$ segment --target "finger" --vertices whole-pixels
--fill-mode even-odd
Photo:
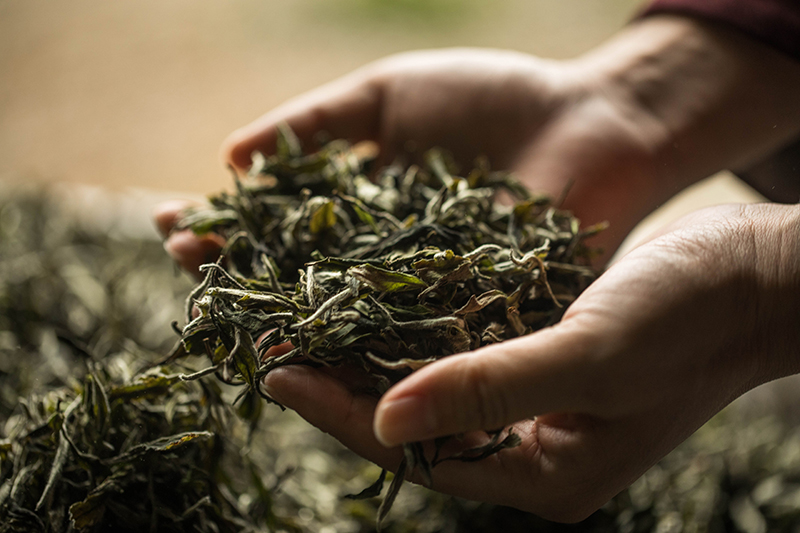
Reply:
[[[274,153],[277,136],[277,124],[287,123],[305,145],[310,144],[316,132],[325,131],[334,138],[345,138],[353,142],[365,140],[378,140],[379,128],[379,112],[381,101],[381,89],[380,82],[363,69],[323,86],[288,102],[269,112],[250,124],[235,131],[224,141],[221,152],[223,160],[239,169],[247,169],[251,164],[251,154],[255,151]]]
[[[278,367],[265,376],[262,383],[267,394],[282,404],[294,410],[310,423],[325,432],[331,434],[346,446],[358,454],[386,468],[396,469],[403,454],[399,449],[384,447],[376,440],[372,430],[372,418],[377,400],[367,395],[353,393],[343,382],[316,369],[301,365]]]
[[[157,228],[163,237],[167,237],[173,230],[180,220],[183,212],[189,208],[197,205],[197,203],[192,201],[175,199],[161,203],[154,208],[152,215]]]
[[[222,247],[225,242],[224,238],[215,234],[209,234],[202,236],[195,235],[192,231],[187,229],[172,233],[164,243],[164,247],[167,252],[178,264],[182,268],[197,278],[200,278],[199,267],[204,264],[213,263],[218,257]]]
[[[395,471],[404,455],[398,447],[387,448],[377,441],[372,430],[372,421],[376,400],[369,396],[353,393],[347,385],[321,370],[299,365],[276,368],[265,377],[263,383],[266,392],[277,401],[294,410],[310,423],[327,433],[358,454],[389,470]],[[499,452],[504,459],[497,454],[481,461],[467,463],[455,461],[444,462],[434,467],[432,479],[434,489],[462,497],[497,503],[513,503],[522,509],[532,503],[513,493],[522,492],[529,496],[529,490],[516,490],[530,480],[530,471],[538,472],[536,437],[532,434],[533,423],[518,425],[516,431],[527,444]],[[418,472],[408,472],[412,480],[422,481]],[[430,445],[427,450],[428,459],[432,457]]]
[[[432,471],[433,489],[458,496],[493,503],[508,505],[558,520],[575,521],[586,517],[632,480],[630,470],[635,469],[637,474],[643,464],[625,465],[625,458],[630,459],[630,448],[624,454],[619,452],[620,431],[605,424],[595,427],[593,422],[569,421],[550,426],[538,421],[516,424],[515,431],[522,439],[522,444],[475,462],[446,461],[439,464]],[[264,380],[265,389],[274,399],[296,411],[306,420],[360,455],[386,469],[396,470],[402,458],[402,452],[397,448],[385,448],[375,438],[370,427],[376,400],[367,396],[354,394],[343,383],[319,370],[299,365],[275,369]],[[418,473],[411,472],[412,477],[420,481]]]
[[[416,372],[393,387],[381,399],[376,412],[374,429],[377,439],[386,446],[390,446],[473,430],[498,428],[541,414],[555,412],[589,412],[593,404],[588,397],[587,377],[593,372],[591,353],[593,341],[575,319],[531,335],[484,348],[471,353],[448,357]]]
[[[295,347],[289,342],[284,342],[284,343],[272,346],[271,346],[264,352],[262,356],[262,360],[266,360],[274,357],[278,357],[284,355],[293,349]],[[264,334],[255,345],[259,346],[261,339],[268,334]]]

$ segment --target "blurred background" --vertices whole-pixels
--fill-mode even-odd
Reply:
[[[46,180],[99,185],[116,188],[131,187],[207,192],[228,184],[229,176],[218,161],[218,146],[228,133],[289,98],[389,54],[413,49],[453,46],[473,46],[509,48],[549,57],[566,58],[580,53],[603,41],[633,15],[639,0],[594,1],[590,0],[323,0],[245,0],[219,2],[136,0],[55,2],[7,0],[0,4],[0,172],[4,179]]]
[[[0,10],[0,237],[0,297],[28,284],[36,290],[30,310],[18,311],[23,298],[0,298],[17,306],[0,312],[0,325],[19,315],[32,324],[39,295],[69,308],[62,318],[71,330],[94,332],[99,324],[107,324],[106,300],[123,302],[127,314],[145,315],[129,327],[152,343],[171,338],[168,323],[189,283],[177,284],[174,276],[153,282],[165,270],[149,215],[154,203],[169,197],[198,197],[230,186],[230,176],[218,159],[218,147],[227,134],[286,100],[385,55],[415,49],[455,46],[507,48],[551,58],[571,58],[596,46],[628,22],[642,3],[638,0],[236,0],[221,2],[194,0],[146,0],[84,1],[2,0]],[[757,201],[761,198],[729,173],[718,174],[684,192],[637,228],[622,249],[626,250],[652,229],[698,207],[724,202]],[[708,464],[717,469],[721,444],[753,435],[752,457],[773,457],[761,452],[789,439],[754,425],[744,434],[732,423],[721,434],[712,425],[682,449],[687,450],[671,470],[679,477],[698,465],[696,479],[709,480]],[[785,380],[750,393],[739,409],[754,416],[774,412],[796,424],[800,417],[797,381]],[[30,184],[43,186],[64,198],[65,218],[39,225],[29,204],[14,201],[13,195]],[[0,334],[1,376],[19,385],[18,337]],[[114,255],[106,261],[114,268],[95,269],[82,233],[68,241],[76,217],[102,232],[89,252]],[[800,481],[770,495],[783,509],[800,510]],[[326,477],[331,463],[311,455],[318,445],[307,425],[297,430],[309,444],[301,450]],[[152,264],[154,272],[126,284],[119,281],[121,272]],[[731,474],[720,466],[717,473],[727,490],[746,491],[761,480],[730,486]],[[752,468],[759,476],[787,470],[782,454],[769,469]],[[147,255],[129,248],[131,234],[149,241]],[[749,496],[730,512],[749,517]],[[724,461],[744,471],[741,451]],[[9,392],[0,404],[12,410],[17,397]],[[697,496],[686,491],[686,509],[695,507]],[[799,448],[786,446],[795,463],[800,464]],[[52,335],[30,341],[32,346],[45,346]],[[670,521],[677,513],[652,504]],[[117,288],[107,296],[96,280]],[[51,213],[51,204],[41,204],[36,213]],[[45,283],[63,283],[68,287],[59,292]],[[288,434],[285,445],[293,447],[298,435]],[[304,484],[285,490],[296,498]],[[75,314],[70,298],[87,311]],[[644,479],[669,499],[680,500]],[[43,382],[32,378],[26,387],[41,386]],[[311,508],[320,497],[316,494],[305,503]],[[140,262],[124,259],[123,248]],[[788,494],[795,507],[778,500]],[[745,531],[765,531],[759,523]],[[681,477],[675,487],[690,487]],[[697,442],[709,455],[695,452]],[[317,472],[303,462],[304,472]],[[37,230],[24,234],[26,224]]]

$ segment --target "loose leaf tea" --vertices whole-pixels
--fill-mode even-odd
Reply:
[[[263,491],[238,479],[264,476],[263,469],[242,456],[246,432],[217,381],[187,383],[181,379],[187,368],[152,366],[173,341],[159,312],[180,307],[170,305],[186,288],[171,273],[160,244],[155,240],[113,237],[107,224],[99,233],[62,213],[63,205],[43,193],[4,192],[0,207],[0,532],[28,533],[117,531],[214,532],[258,531],[275,526],[293,529],[274,516],[266,484]]]
[[[345,491],[357,492],[379,477],[380,469],[355,456],[290,412],[258,408],[264,404],[256,395],[243,398],[235,409],[249,427],[243,428],[227,406],[236,388],[221,386],[209,378],[192,384],[181,381],[179,374],[192,375],[193,368],[141,369],[166,356],[174,341],[167,323],[178,312],[174,301],[190,289],[171,267],[156,237],[140,238],[116,232],[117,223],[88,226],[64,205],[61,188],[49,192],[20,190],[0,181],[0,487],[12,487],[0,509],[0,531],[69,531],[69,508],[88,499],[74,514],[79,520],[91,519],[92,504],[109,495],[107,508],[138,517],[151,499],[146,491],[124,498],[110,490],[113,478],[90,499],[89,493],[106,481],[98,476],[94,486],[69,483],[80,464],[88,465],[50,425],[31,435],[24,406],[49,405],[63,417],[75,397],[87,390],[87,407],[77,406],[68,418],[68,430],[81,419],[112,432],[129,419],[106,416],[104,392],[114,413],[118,400],[134,404],[123,412],[146,414],[149,426],[161,430],[125,448],[184,433],[215,432],[215,437],[194,439],[170,452],[149,451],[145,459],[130,462],[144,476],[158,463],[170,461],[169,469],[186,469],[193,480],[208,464],[209,444],[224,442],[224,448],[210,447],[220,466],[205,495],[198,488],[185,497],[173,487],[163,498],[183,521],[158,520],[159,531],[331,531],[374,532],[379,501],[337,499]],[[555,524],[514,509],[462,500],[411,485],[397,499],[383,528],[396,533],[560,532],[681,531],[796,532],[800,517],[800,419],[789,415],[764,417],[747,402],[726,409],[595,514],[579,524]],[[181,409],[203,416],[224,416],[222,427],[191,425],[184,416],[174,416],[177,397],[198,398],[221,389],[225,399],[209,394],[205,405],[185,402]],[[243,514],[230,519],[210,513],[215,494],[238,506]],[[36,444],[25,463],[16,459],[27,434]],[[59,475],[55,458],[65,441],[69,449]],[[91,453],[94,445],[69,435],[82,453]],[[93,530],[111,531],[111,512]],[[184,358],[185,363],[203,364],[203,358]],[[371,488],[375,492],[389,477],[385,476]],[[253,419],[261,422],[247,437]],[[12,510],[11,491],[19,499]],[[111,453],[104,445],[96,455]],[[161,389],[171,382],[172,393]],[[98,379],[102,387],[87,384]]]
[[[101,526],[119,531],[187,531],[209,521],[227,525],[226,530],[236,531],[236,518],[244,512],[224,499],[213,485],[222,466],[214,452],[216,436],[227,422],[217,416],[198,410],[203,403],[215,403],[215,392],[197,387],[141,389],[138,400],[119,390],[127,387],[110,373],[111,367],[97,366],[76,392],[65,389],[28,399],[23,405],[23,413],[13,418],[3,463],[3,483],[0,487],[0,501],[5,519],[0,531],[60,531],[70,529],[79,532],[94,532]],[[166,377],[156,372],[150,376]]]
[[[314,153],[304,153],[291,130],[281,128],[275,156],[256,155],[249,176],[236,182],[236,194],[223,193],[211,198],[209,207],[189,210],[179,227],[201,233],[214,232],[228,239],[219,262],[202,267],[204,278],[187,299],[183,340],[186,354],[208,356],[218,376],[226,382],[246,385],[248,391],[261,393],[258,380],[280,365],[348,366],[368,375],[377,395],[415,370],[441,358],[530,333],[557,322],[565,309],[594,278],[585,239],[602,229],[602,225],[581,229],[578,220],[543,196],[532,195],[508,173],[492,171],[484,160],[462,177],[441,150],[428,151],[424,166],[394,164],[368,177],[373,162],[343,140],[332,141]],[[484,448],[440,459],[476,460],[519,443],[513,432],[504,438],[495,433]],[[429,481],[432,465],[420,446],[406,445],[406,458],[400,471],[417,469]],[[268,348],[291,343],[281,356],[265,358]],[[400,484],[393,482],[381,516],[387,512]],[[517,200],[507,207],[496,200],[502,190]]]

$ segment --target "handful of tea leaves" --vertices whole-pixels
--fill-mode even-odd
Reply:
[[[246,384],[245,393],[260,393],[259,380],[278,365],[352,366],[371,378],[377,395],[410,373],[440,358],[529,333],[558,321],[567,305],[594,279],[584,239],[602,229],[600,225],[581,230],[577,218],[553,205],[548,197],[532,195],[509,174],[491,171],[484,160],[462,178],[439,150],[427,152],[424,167],[392,165],[368,177],[373,161],[342,140],[329,142],[315,153],[304,153],[292,131],[281,128],[275,156],[256,155],[247,179],[236,181],[236,193],[212,196],[209,207],[188,211],[180,226],[202,234],[214,231],[228,239],[219,262],[202,266],[205,278],[187,298],[183,345],[186,354],[208,355],[213,366],[198,375],[214,372],[225,382]],[[426,457],[420,444],[409,444],[379,518],[385,516],[406,470],[419,469],[423,479],[429,480],[435,463],[448,459],[475,460],[519,443],[519,437],[510,432],[492,432],[486,444],[442,459],[440,441],[433,458]],[[289,342],[293,347],[278,357],[263,357],[268,348]],[[495,197],[503,189],[518,200],[512,207],[499,204]],[[364,495],[379,494],[382,479]]]

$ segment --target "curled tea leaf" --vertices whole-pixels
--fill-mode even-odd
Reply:
[[[384,269],[368,264],[364,264],[348,269],[347,274],[355,278],[375,291],[389,293],[417,290],[421,288],[425,289],[429,286],[416,276],[400,272]]]
[[[210,215],[205,225],[199,210],[191,220],[201,228],[208,226],[229,240],[218,263],[204,266],[206,277],[190,295],[183,337],[186,354],[207,353],[219,377],[230,384],[236,375],[258,393],[257,380],[285,363],[344,368],[358,373],[377,395],[410,373],[441,358],[525,334],[556,322],[564,311],[561,305],[573,301],[595,276],[589,264],[591,254],[577,220],[570,213],[555,208],[548,197],[531,195],[508,174],[491,172],[485,159],[464,178],[441,149],[427,153],[424,167],[393,165],[373,174],[368,161],[343,141],[329,142],[317,152],[306,154],[287,126],[279,129],[277,154],[257,157],[247,179],[237,180],[237,195],[219,194],[209,202],[226,216]],[[378,514],[381,522],[391,506],[406,470],[418,472],[428,484],[436,473],[419,443],[406,444],[407,455]],[[485,447],[447,459],[477,460],[520,443],[515,433],[500,440],[496,433]],[[501,188],[517,196],[517,204],[507,207],[494,200]],[[268,350],[282,345],[291,347],[275,357],[265,357]],[[200,310],[197,319],[190,316],[191,306]],[[252,339],[262,339],[256,348]]]

